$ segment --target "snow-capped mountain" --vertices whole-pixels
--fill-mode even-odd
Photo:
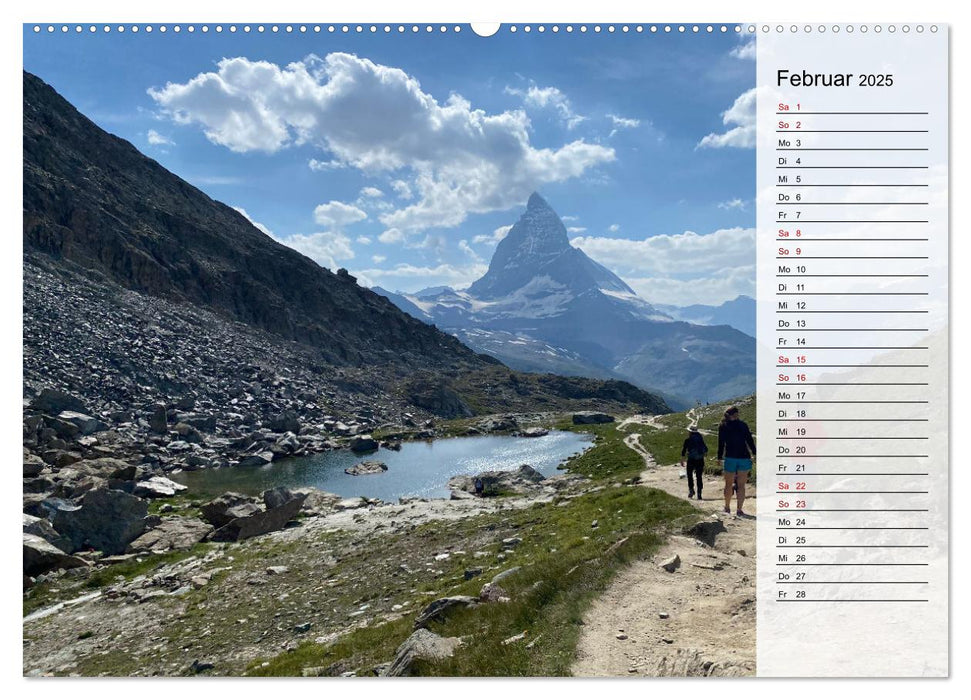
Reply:
[[[496,357],[515,369],[574,375],[621,378],[664,394],[682,405],[697,400],[718,400],[754,391],[755,365],[755,340],[728,326],[702,326],[680,321],[642,299],[618,276],[570,244],[565,226],[550,205],[536,193],[531,195],[524,213],[497,247],[486,274],[464,291],[438,287],[410,295],[377,290],[406,312],[456,335],[473,349]]]
[[[610,271],[570,244],[565,226],[559,217],[543,198],[534,192],[528,200],[526,211],[498,244],[486,274],[470,286],[468,294],[483,300],[502,299],[523,290],[527,293],[548,289],[557,291],[568,290],[574,293],[584,293],[596,288],[636,298],[632,289]]]

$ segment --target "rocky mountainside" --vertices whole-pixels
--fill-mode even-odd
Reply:
[[[239,212],[211,198],[140,153],[129,143],[100,129],[36,76],[23,73],[24,247],[27,255],[39,253],[80,267],[128,289],[177,302],[189,302],[231,319],[255,326],[284,338],[314,345],[324,359],[340,364],[389,363],[414,366],[482,366],[482,361],[455,339],[401,313],[385,299],[359,286],[347,273],[333,273],[259,231]]]
[[[551,206],[535,192],[529,199],[524,213],[497,247],[487,273],[463,292],[447,288],[418,295],[385,294],[402,310],[452,333],[476,350],[493,356],[514,368],[529,371],[546,371],[600,378],[613,377],[628,380],[645,389],[662,393],[671,405],[688,405],[696,400],[713,401],[753,392],[755,379],[755,340],[726,325],[699,325],[678,320],[637,296],[620,278],[570,244],[565,227]]]
[[[332,449],[355,435],[377,429],[434,434],[432,416],[449,418],[493,411],[579,409],[665,411],[664,401],[634,387],[585,381],[563,384],[514,373],[490,357],[475,354],[455,338],[401,312],[386,299],[359,286],[344,270],[334,274],[256,229],[235,210],[214,201],[117,138],[98,128],[35,76],[24,73],[24,444],[37,473],[91,457],[119,457],[162,468],[195,468]],[[52,487],[46,475],[29,489],[42,497]]]

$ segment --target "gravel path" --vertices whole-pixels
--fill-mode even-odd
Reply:
[[[672,536],[652,560],[639,561],[620,574],[584,617],[584,627],[573,672],[576,676],[746,676],[755,675],[755,519],[741,519],[722,514],[722,478],[705,478],[705,501],[691,501],[699,510],[699,525],[686,534]],[[631,434],[624,442],[646,459],[642,485],[660,489],[684,499],[688,487],[677,465],[658,467],[640,444],[638,434]],[[676,555],[680,558],[680,567],[671,574],[659,566]],[[756,499],[746,500],[746,512],[756,513]],[[642,423],[650,425],[650,421],[635,416],[621,424]]]

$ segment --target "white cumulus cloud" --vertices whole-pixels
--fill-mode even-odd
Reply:
[[[709,234],[700,234],[689,231],[683,233],[658,235],[639,240],[588,236],[573,238],[571,242],[599,262],[614,270],[647,273],[667,273],[684,270],[698,272],[752,264],[755,253],[755,228],[737,228],[721,229]]]
[[[359,196],[363,198],[380,198],[384,196],[382,190],[372,186],[368,186],[361,189]]]
[[[755,296],[755,265],[717,270],[711,275],[701,278],[685,279],[663,276],[640,278],[629,276],[624,277],[625,281],[643,298],[655,304],[669,304],[677,306],[686,306],[694,304],[718,305],[741,295]]]
[[[511,229],[513,225],[505,225],[496,228],[491,234],[484,234],[473,236],[473,243],[479,244],[496,245],[499,241],[503,240]]]
[[[689,231],[683,233],[652,236],[642,240],[587,236],[574,237],[571,243],[619,275],[648,302],[683,306],[696,303],[719,304],[742,294],[754,295],[755,228],[727,228],[704,235]]]
[[[723,123],[727,126],[735,125],[724,133],[709,133],[698,144],[698,148],[721,148],[725,147],[748,148],[754,148],[756,143],[756,102],[757,88],[752,88],[738,97],[730,108],[722,114]]]
[[[518,96],[522,99],[525,106],[537,109],[552,109],[556,112],[567,129],[573,129],[588,118],[578,114],[574,110],[569,100],[563,92],[554,86],[540,87],[532,83],[526,90],[506,86],[504,90],[507,94]]]
[[[203,72],[184,83],[170,83],[148,91],[153,100],[176,124],[200,126],[209,140],[236,152],[262,151],[272,153],[293,145],[309,144],[326,153],[330,159],[310,162],[326,169],[334,162],[370,173],[387,173],[407,183],[416,199],[407,205],[380,215],[385,226],[407,232],[460,225],[469,214],[508,209],[524,202],[530,192],[546,184],[579,177],[592,168],[616,160],[614,149],[579,139],[554,147],[538,148],[531,145],[529,117],[519,110],[490,114],[453,92],[443,103],[422,89],[417,79],[402,70],[347,53],[334,53],[321,58],[313,55],[285,66],[241,57],[222,59],[214,71]],[[555,101],[555,95],[537,92],[529,99]],[[403,199],[404,188],[394,190]]]
[[[739,59],[748,60],[755,60],[756,56],[756,45],[754,40],[746,40],[739,44],[730,51],[731,56]]]
[[[367,219],[367,214],[358,207],[341,202],[333,200],[325,204],[318,205],[314,211],[314,219],[318,224],[333,229],[341,229],[346,226]]]
[[[386,244],[390,244],[402,242],[404,239],[404,234],[399,230],[395,228],[391,228],[381,233],[378,237],[379,242]]]
[[[400,199],[409,200],[413,198],[413,194],[410,185],[405,180],[398,179],[391,182],[391,186],[393,190]]]
[[[353,259],[355,255],[350,239],[345,235],[339,232],[319,232],[310,234],[298,234],[291,236],[284,241],[285,244],[311,258],[319,264],[332,270],[340,266],[338,262]]]
[[[456,288],[466,287],[484,274],[488,268],[484,263],[477,262],[466,265],[441,264],[434,266],[425,266],[401,263],[387,269],[373,268],[355,271],[360,278],[369,280],[371,284],[407,292],[415,291],[429,286],[446,285]]]
[[[173,141],[169,138],[164,136],[153,129],[149,129],[146,136],[149,144],[155,146],[168,146],[175,145]]]

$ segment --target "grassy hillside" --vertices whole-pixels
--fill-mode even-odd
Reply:
[[[424,662],[414,671],[424,676],[568,676],[586,608],[608,585],[616,573],[634,560],[649,556],[662,544],[668,531],[698,516],[688,503],[657,490],[633,487],[609,487],[597,492],[509,512],[502,517],[488,515],[447,524],[430,523],[411,533],[410,538],[447,538],[449,546],[471,550],[482,532],[492,532],[495,542],[486,552],[503,555],[502,568],[523,567],[502,583],[512,602],[485,605],[452,614],[445,622],[430,624],[432,631],[447,637],[462,637],[465,641],[453,658],[439,663]],[[267,660],[259,659],[249,665],[249,676],[337,675],[349,670],[365,676],[378,664],[391,660],[398,645],[412,633],[411,615],[379,626],[356,630],[330,645],[311,642]],[[464,581],[463,571],[474,562],[471,555],[450,559],[438,581],[438,591],[426,593],[426,602],[441,594],[477,596],[487,576]],[[514,549],[504,551],[497,538],[513,533],[523,541]],[[525,632],[525,637],[518,643],[503,642]]]
[[[425,592],[424,603],[440,595],[477,595],[487,576],[464,580],[463,571],[479,562],[470,553],[482,549],[501,559],[500,569],[522,566],[521,571],[501,584],[513,600],[507,604],[482,606],[454,614],[444,623],[433,624],[430,629],[444,636],[460,636],[466,641],[453,658],[438,664],[422,663],[416,672],[425,676],[569,676],[585,611],[616,575],[632,561],[651,556],[670,534],[697,520],[698,512],[688,503],[656,490],[631,485],[631,479],[643,470],[642,458],[622,442],[625,435],[615,424],[575,426],[565,417],[555,427],[594,434],[594,446],[566,462],[567,469],[599,482],[599,490],[576,497],[559,497],[550,503],[448,523],[427,523],[408,535],[409,541],[424,541],[426,548],[434,539],[433,551],[458,550],[463,554],[440,565],[444,571]],[[367,676],[373,667],[392,658],[396,648],[412,632],[412,616],[354,631],[331,645],[309,642],[270,659],[257,659],[247,667],[248,676],[337,675],[348,670]],[[369,546],[369,557],[381,559],[386,552],[393,559],[394,543],[379,539]],[[498,543],[513,534],[523,541],[513,549],[505,549]],[[502,643],[524,632],[526,636],[518,643]],[[485,545],[479,540],[485,532],[493,544]],[[385,582],[375,579],[371,584],[380,588]]]

